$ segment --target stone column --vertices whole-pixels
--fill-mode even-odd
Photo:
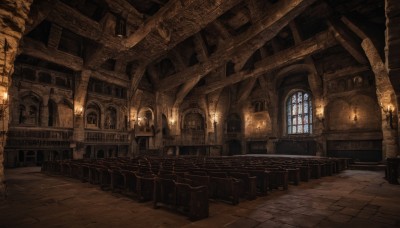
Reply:
[[[396,104],[397,104],[395,92],[389,78],[388,72],[380,56],[378,51],[371,40],[369,38],[365,38],[362,42],[361,46],[364,50],[375,76],[376,91],[377,95],[378,101],[382,107],[381,109],[382,119],[383,147],[383,158],[390,158],[398,156],[398,132],[397,130],[398,126],[397,122],[398,122],[396,114],[397,110]],[[391,107],[391,111],[393,124],[391,125],[387,123],[387,117],[388,113],[385,112],[386,107]]]
[[[84,128],[85,118],[84,111],[85,102],[87,91],[87,87],[91,72],[90,70],[82,70],[80,80],[76,80],[78,81],[75,92],[74,103],[74,126],[73,139],[75,146],[73,149],[73,159],[82,159],[85,152],[84,142],[85,140],[85,132]]]
[[[0,68],[1,83],[0,88],[0,93],[8,92],[9,82],[8,80],[13,70],[15,58],[17,54],[17,50],[25,29],[25,24],[27,20],[31,5],[33,0],[2,0],[0,6],[0,66],[5,66],[4,70]],[[5,197],[5,180],[3,162],[3,156],[6,137],[5,136],[1,138],[0,155],[0,198]],[[3,132],[7,132],[8,128],[9,114],[8,109],[7,110],[2,117],[0,125],[3,126]],[[5,40],[7,40],[7,46],[5,46]],[[7,53],[4,55],[4,50]]]
[[[49,113],[48,107],[48,103],[49,97],[45,96],[47,97],[44,97],[42,107],[41,105],[40,122],[40,126],[45,127],[49,126],[48,125]]]
[[[162,142],[163,138],[162,133],[162,114],[161,93],[157,92],[156,95],[156,104],[155,113],[154,126],[155,132],[154,141],[155,139],[154,145],[154,149],[161,149],[162,147]]]

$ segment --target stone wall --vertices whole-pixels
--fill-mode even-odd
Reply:
[[[12,72],[13,68],[14,60],[17,54],[17,50],[22,36],[25,29],[25,23],[28,18],[29,10],[33,0],[2,0],[2,3],[0,5],[0,44],[1,48],[0,61],[0,66],[5,66],[5,70],[1,69],[0,73],[3,82],[0,87],[0,92],[4,92],[8,91],[9,82],[3,79],[8,78],[8,74]],[[5,179],[4,172],[3,161],[4,143],[5,137],[2,137],[2,143],[0,147],[0,197],[5,196]],[[8,127],[8,113],[5,113],[2,119],[3,123],[1,125],[6,127],[3,131],[7,131]],[[5,59],[3,54],[5,38],[9,46]],[[3,73],[6,72],[6,75]]]

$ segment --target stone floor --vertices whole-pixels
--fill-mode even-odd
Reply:
[[[307,183],[302,182],[300,186],[290,186],[288,191],[275,191],[267,196],[258,198],[252,201],[243,200],[239,205],[233,206],[220,202],[210,202],[210,217],[201,221],[192,222],[185,217],[163,209],[153,209],[151,202],[145,203],[138,203],[133,199],[117,194],[100,190],[98,186],[82,183],[77,180],[56,176],[48,176],[41,173],[37,167],[7,170],[6,174],[8,186],[8,198],[0,204],[0,227],[208,227],[236,227],[240,228],[255,227],[400,227],[400,185],[389,185],[383,178],[383,172],[348,170],[338,175],[311,181]]]

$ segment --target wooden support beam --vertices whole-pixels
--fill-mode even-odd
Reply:
[[[125,40],[125,46],[124,50],[118,53],[118,57],[124,56],[130,58],[140,57],[140,61],[146,61],[150,62],[157,59],[165,54],[174,47],[189,37],[197,33],[225,12],[240,2],[241,0],[208,1],[200,0],[177,0],[170,1],[154,15],[139,27],[136,31]],[[169,34],[166,41],[164,31]],[[164,30],[168,27],[167,31]]]
[[[200,80],[200,78],[194,78],[184,83],[177,93],[176,96],[174,103],[174,107],[176,107],[181,104],[183,100],[194,87]],[[208,50],[203,38],[200,33],[197,33],[194,37],[195,50],[196,50],[200,62],[203,62],[208,60]]]
[[[28,37],[24,37],[24,45],[22,51],[22,53],[27,55],[60,65],[75,71],[81,71],[85,69],[84,67],[82,58],[51,48],[46,47],[45,45]],[[123,74],[112,71],[108,71],[100,69],[95,71],[91,71],[92,78],[93,77],[106,82],[115,84],[126,88],[129,83],[127,75],[123,73]]]
[[[142,78],[146,70],[146,65],[144,64],[140,64],[134,72],[131,72],[132,75],[129,89],[129,93],[130,99],[128,100],[131,100],[133,95],[137,89],[138,86],[140,81]]]
[[[258,48],[258,46],[255,47],[250,49],[248,49],[239,56],[234,57],[232,60],[234,64],[234,68],[235,72],[242,70],[242,69],[250,58],[251,58]],[[258,0],[246,0],[250,12],[251,18],[252,23],[255,23],[262,18],[263,13],[262,9],[262,2]],[[259,43],[263,46],[267,41],[268,40],[260,39]]]
[[[314,97],[317,99],[321,99],[323,95],[323,87],[322,80],[316,69],[314,61],[309,55],[305,59],[305,63],[310,66],[311,70],[308,75],[308,81],[309,85]],[[302,38],[301,32],[297,25],[295,21],[292,21],[289,25],[290,29],[291,29],[295,44],[299,44],[303,39]]]
[[[46,19],[46,18],[52,10],[52,6],[54,2],[53,0],[43,0],[41,1],[35,1],[32,5],[29,13],[29,17],[26,26],[25,24],[25,29],[24,34],[26,35],[27,34],[37,27],[42,21]]]
[[[217,32],[218,30],[219,35],[223,40],[227,40],[232,38],[232,36],[227,29],[219,20],[220,19],[217,19],[211,23],[211,25]]]
[[[121,16],[126,19],[129,24],[136,25],[143,23],[144,17],[145,16],[141,13],[134,7],[128,2],[125,0],[105,0],[105,1],[112,12],[117,14]]]
[[[249,72],[247,71],[243,71],[236,73],[225,79],[216,81],[205,86],[201,88],[196,89],[195,94],[207,94],[211,92],[229,85],[234,84],[243,80],[253,77],[257,77],[277,68],[290,64],[305,58],[305,57],[319,52],[335,45],[336,45],[336,41],[330,31],[326,31],[321,33],[320,33],[315,36],[304,41],[292,48],[282,51],[260,61],[255,64],[255,69]]]
[[[22,53],[37,58],[50,62],[69,68],[76,71],[81,71],[83,68],[83,59],[79,57],[63,52],[56,50],[57,49],[48,48],[43,44],[28,37],[24,37],[24,41]]]
[[[257,77],[253,77],[249,79],[247,79],[246,85],[239,91],[239,95],[237,101],[238,99],[238,103],[241,103],[247,100],[247,99],[250,95],[257,81]]]
[[[368,61],[365,55],[361,49],[359,42],[356,41],[343,27],[340,22],[341,21],[336,21],[332,19],[328,21],[330,28],[334,34],[336,39],[358,62],[364,65],[368,64]]]
[[[129,49],[135,46],[140,42],[150,33],[158,27],[160,23],[164,21],[172,18],[176,16],[183,10],[188,6],[197,1],[195,0],[189,0],[185,1],[185,5],[183,5],[182,1],[178,0],[171,0],[163,7],[152,17],[141,25],[139,27],[135,32],[124,40],[123,43],[126,49]]]
[[[92,77],[108,83],[113,84],[126,88],[128,88],[130,82],[126,74],[124,73],[118,73],[113,71],[109,71],[101,69],[96,69],[98,70],[92,71]]]
[[[48,16],[48,20],[52,21],[65,28],[81,36],[100,43],[104,46],[117,50],[121,49],[122,45],[121,42],[122,38],[112,36],[107,33],[103,33],[103,29],[101,24],[81,14],[80,12],[64,3],[59,0],[55,0],[55,5],[54,3],[53,9]]]
[[[256,49],[260,48],[264,43],[260,44],[259,39],[253,39],[261,33],[265,42],[271,39],[285,26],[298,15],[305,10],[305,8],[314,2],[316,0],[296,0],[292,1],[284,0],[277,3],[264,15],[268,15],[257,22],[248,30],[234,39],[230,42],[228,42],[210,57],[207,62],[201,63],[188,68],[185,70],[169,77],[161,81],[159,90],[164,91],[174,88],[190,79],[194,77],[202,78],[210,72],[218,67],[223,65],[233,57],[246,50],[252,49],[256,47]]]
[[[48,44],[46,45],[50,48],[58,49],[58,46],[61,38],[62,32],[62,27],[61,27],[58,25],[53,23],[51,26],[49,35],[48,40]]]
[[[352,66],[344,68],[343,68],[331,73],[327,73],[323,74],[323,78],[328,81],[330,80],[334,80],[340,77],[361,73],[366,71],[371,70],[369,66]]]
[[[159,73],[160,71],[153,65],[151,65],[147,67],[147,74],[151,84],[156,88],[158,86],[159,80]]]

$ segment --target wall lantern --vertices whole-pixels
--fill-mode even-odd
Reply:
[[[77,105],[76,109],[75,109],[74,113],[76,117],[82,117],[83,115],[83,107],[81,105]]]
[[[387,105],[387,107],[386,108],[382,106],[382,105],[381,103],[381,107],[386,116],[386,120],[388,127],[389,125],[392,130],[393,128],[393,109],[391,104]]]

